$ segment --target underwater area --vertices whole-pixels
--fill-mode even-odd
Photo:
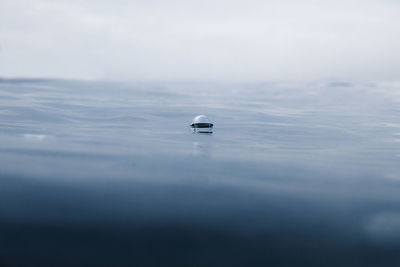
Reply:
[[[287,83],[283,82],[255,83],[154,82],[111,82],[46,79],[1,79],[0,84],[0,266],[43,265],[65,266],[78,265],[193,266],[400,266],[400,83],[361,83],[339,82]],[[190,127],[193,118],[201,113],[207,115],[214,125],[213,133],[194,133]]]

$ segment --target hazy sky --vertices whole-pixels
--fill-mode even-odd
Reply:
[[[157,1],[99,0],[0,0],[0,77],[49,77],[126,80],[302,80],[328,79],[343,80],[399,80],[400,68],[400,0],[335,0],[287,0],[265,1],[205,0],[200,1],[180,0]]]

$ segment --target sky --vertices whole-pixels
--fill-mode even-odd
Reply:
[[[0,77],[36,77],[108,80],[161,80],[244,81],[299,80],[317,80],[324,79],[335,80],[390,81],[399,80],[400,64],[400,1],[394,0],[323,0],[269,0],[248,0],[244,1],[230,0],[204,0],[200,1],[182,0],[154,1],[102,0],[0,0]]]

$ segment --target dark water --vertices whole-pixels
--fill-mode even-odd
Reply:
[[[400,84],[387,83],[353,84],[345,82],[298,84],[272,83],[232,84],[184,83],[117,83],[52,80],[1,80],[0,88],[0,265],[70,265],[197,266],[400,266]],[[193,134],[189,128],[192,118],[199,114],[208,114],[216,126],[213,134]]]

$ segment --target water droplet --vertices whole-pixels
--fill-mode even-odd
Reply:
[[[190,125],[193,129],[194,132],[199,133],[212,133],[213,129],[213,123],[211,123],[211,121],[207,116],[203,115],[197,115],[193,120],[191,125]]]

